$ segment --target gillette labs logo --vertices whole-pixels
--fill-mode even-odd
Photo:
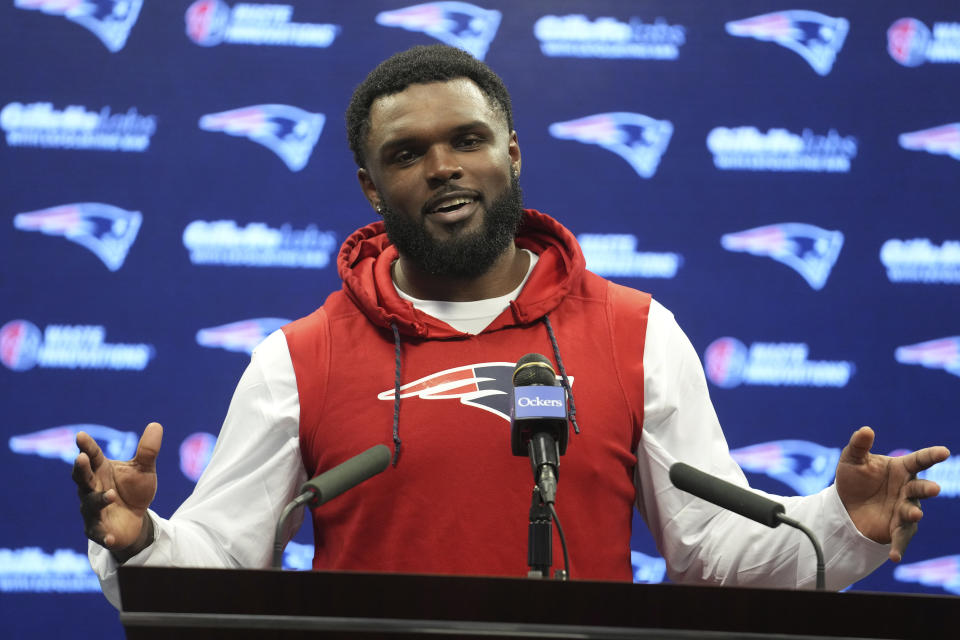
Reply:
[[[917,238],[908,240],[892,239],[885,241],[880,250],[880,259],[886,268],[888,279],[892,282],[900,282],[960,284],[960,240],[945,241],[938,247],[926,238]]]
[[[933,154],[948,155],[955,159],[960,160],[960,122],[957,122],[928,129],[905,133],[898,136],[898,141],[901,147],[908,150],[917,150],[926,151]]]
[[[103,107],[99,112],[89,111],[81,105],[69,105],[62,111],[54,109],[52,103],[42,102],[26,104],[12,102],[0,109],[0,126],[6,133],[7,144],[11,147],[21,147],[143,152],[147,150],[152,136],[156,130],[156,116],[141,116],[134,106],[125,113],[112,114],[110,107]]]
[[[9,593],[99,593],[101,589],[98,579],[92,570],[86,553],[79,553],[70,549],[57,549],[51,554],[46,553],[37,546],[18,549],[0,548],[0,592]]]
[[[55,459],[72,464],[79,452],[76,442],[76,437],[79,432],[83,431],[95,439],[108,458],[119,460],[128,460],[134,456],[139,440],[137,433],[121,431],[97,424],[72,424],[55,427],[20,435],[12,436],[9,441],[9,448],[15,453],[23,455],[36,455],[44,458]]]
[[[839,448],[825,447],[816,443],[802,440],[778,440],[731,450],[731,455],[743,470],[748,472],[764,474],[781,482],[792,488],[799,495],[810,495],[818,492],[831,484],[841,453]]]
[[[630,18],[629,23],[610,17],[601,17],[592,22],[586,16],[578,14],[562,16],[547,15],[538,19],[534,25],[534,35],[539,40],[542,54],[549,57],[609,58],[672,60],[679,58],[679,49],[685,42],[685,27],[677,25],[669,25],[663,18],[658,18],[652,23],[645,23],[639,18]]]
[[[773,42],[787,48],[801,56],[819,75],[824,76],[830,73],[837,55],[842,47],[849,28],[849,22],[842,17],[834,18],[817,12],[804,10],[789,10],[766,14],[726,23],[725,27],[728,34],[739,37],[748,37],[767,42]]]
[[[122,266],[130,248],[141,226],[142,216],[139,211],[129,211],[107,204],[90,202],[69,204],[17,214],[13,222],[15,228],[25,231],[38,231],[46,235],[61,236],[84,247],[92,252],[112,271],[116,271]]]
[[[578,141],[587,144],[595,144],[618,155],[629,163],[639,176],[650,179],[655,173],[661,158],[665,152],[674,130],[672,123],[664,120],[656,120],[645,115],[627,112],[612,112],[593,115],[574,120],[554,123],[549,126],[549,133],[557,139]]]
[[[502,14],[495,10],[487,10],[465,2],[447,1],[426,3],[378,13],[375,19],[377,24],[389,27],[397,27],[410,31],[424,33],[448,45],[465,50],[479,60],[483,60],[500,24]]]
[[[240,228],[234,220],[207,221],[195,220],[187,225],[183,233],[183,244],[189,252],[191,262],[196,265],[215,265],[261,267],[325,268],[331,261],[331,257],[337,248],[336,236],[330,231],[320,231],[311,224],[303,230],[293,230],[289,225],[273,228],[264,223],[250,223]]]
[[[198,345],[211,348],[221,348],[228,351],[252,354],[255,347],[274,331],[291,322],[289,319],[279,318],[256,318],[198,330],[196,337]]]
[[[762,257],[768,257],[789,267],[801,275],[811,288],[818,290],[823,288],[838,257],[844,241],[844,235],[839,231],[830,231],[806,223],[780,223],[727,234],[721,236],[721,244],[724,249],[733,252],[743,252]]]
[[[902,564],[894,569],[893,576],[898,581],[910,583],[919,583],[926,586],[939,587],[950,593],[960,595],[960,555],[953,555],[936,558],[914,563]]]
[[[904,66],[911,67],[919,66],[925,62],[940,63],[960,63],[960,22],[935,22],[932,31],[922,22],[913,18],[902,18],[893,23],[887,31],[888,52],[895,61]]]
[[[952,336],[899,347],[894,354],[896,361],[902,364],[918,364],[927,368],[940,369],[960,377],[960,336]]]
[[[37,366],[44,368],[128,370],[143,370],[156,353],[152,344],[111,344],[105,342],[106,328],[98,325],[48,325],[42,333],[37,326],[27,320],[13,320],[0,327],[0,361],[13,371],[25,371]]]
[[[29,10],[38,10],[51,15],[59,15],[87,29],[100,39],[109,51],[115,53],[124,47],[130,32],[138,17],[143,0],[14,0],[14,7]]]
[[[854,363],[847,361],[813,361],[808,359],[809,347],[804,343],[774,343],[760,342],[754,343],[748,348],[740,341],[731,337],[723,337],[711,342],[704,354],[704,367],[708,379],[720,388],[732,388],[742,384],[760,386],[845,387],[855,370]]]
[[[215,46],[225,42],[229,44],[306,47],[326,48],[331,45],[341,30],[340,25],[317,23],[296,23],[291,21],[294,7],[286,4],[268,4],[240,3],[232,8],[222,0],[198,0],[189,6],[185,14],[186,34],[195,43],[202,46]]]
[[[204,131],[221,132],[234,136],[245,137],[268,148],[281,158],[290,170],[296,172],[304,168],[321,133],[325,122],[325,115],[320,113],[311,113],[293,106],[277,104],[264,104],[204,115],[199,119],[199,127]]]
[[[609,277],[674,278],[684,258],[679,254],[670,252],[637,252],[637,237],[631,234],[587,234],[579,234],[577,238],[586,260],[587,268],[599,275]]]
[[[751,126],[741,126],[736,128],[718,127],[711,130],[706,139],[706,145],[713,155],[715,168],[723,170],[761,171],[802,171],[836,173],[850,171],[851,159],[856,156],[858,148],[856,138],[849,136],[841,136],[832,128],[826,135],[818,135],[805,128],[799,135],[780,128],[773,128],[764,133]]]

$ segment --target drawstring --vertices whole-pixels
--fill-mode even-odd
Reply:
[[[543,319],[552,345],[553,351],[559,367],[562,380],[562,385],[565,389],[569,399],[568,418],[573,425],[576,434],[580,434],[580,430],[576,418],[576,412],[575,403],[570,384],[561,358],[559,349],[551,323],[548,315],[544,314]]]
[[[391,321],[391,327],[394,335],[395,349],[395,397],[393,421],[393,430],[394,454],[392,463],[395,468],[400,455],[402,442],[399,437],[399,414],[401,394],[401,347],[399,330],[395,322]]]

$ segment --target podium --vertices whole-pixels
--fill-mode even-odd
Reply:
[[[683,640],[874,638],[956,638],[960,632],[960,598],[945,596],[825,592],[669,585],[636,585],[625,583],[397,574],[121,567],[119,576],[123,610],[120,616],[129,640],[168,638],[460,638],[511,637],[534,638],[657,638]]]

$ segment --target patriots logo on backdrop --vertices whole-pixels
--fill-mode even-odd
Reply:
[[[79,453],[76,443],[77,432],[83,431],[95,439],[109,459],[129,460],[135,454],[139,439],[137,433],[120,431],[109,427],[93,424],[71,424],[11,437],[9,441],[9,447],[15,453],[27,455],[36,455],[46,458],[58,459],[71,464]]]
[[[234,136],[245,137],[266,147],[278,155],[292,172],[300,171],[305,167],[324,126],[326,115],[319,113],[311,113],[293,106],[277,104],[262,104],[221,112],[203,115],[199,121],[199,127],[203,130],[214,132],[218,131]]]
[[[26,231],[38,231],[48,235],[61,236],[90,250],[112,271],[117,271],[123,264],[130,248],[136,237],[142,222],[142,214],[138,211],[129,211],[107,204],[90,202],[69,204],[18,214],[14,217],[14,228]]]
[[[31,322],[24,320],[13,320],[0,327],[0,361],[10,369],[16,371],[23,371],[31,369],[37,364],[39,351],[43,340],[43,336],[39,328]]]
[[[201,346],[213,348],[221,348],[228,351],[252,354],[255,347],[274,331],[291,322],[289,319],[277,318],[255,318],[208,328],[200,329],[196,335],[197,343]]]
[[[479,60],[483,60],[500,24],[502,13],[495,10],[487,10],[465,2],[445,1],[426,3],[389,11],[380,12],[375,19],[378,25],[392,27],[399,27],[409,31],[422,32],[446,44],[465,50]]]
[[[951,593],[960,595],[960,555],[951,555],[909,564],[902,564],[894,569],[893,578],[902,582],[915,582],[926,586],[939,587]]]
[[[38,10],[48,14],[63,16],[69,20],[84,27],[96,35],[109,50],[114,53],[122,49],[127,41],[129,34],[139,15],[144,0],[15,0],[14,5],[17,9]]]
[[[512,379],[516,364],[511,362],[488,362],[462,366],[437,372],[401,386],[400,391],[400,398],[418,397],[425,400],[444,400],[457,399],[462,404],[487,411],[509,422],[511,410],[510,401],[513,388]],[[395,389],[392,388],[377,394],[378,400],[395,401]],[[574,378],[568,375],[568,379],[572,387]]]
[[[720,240],[723,248],[733,252],[745,252],[757,256],[768,257],[788,266],[801,275],[813,289],[819,290],[823,288],[838,257],[844,241],[844,235],[839,231],[830,231],[806,223],[781,223],[723,235]]]
[[[818,492],[829,485],[832,481],[841,453],[841,449],[826,447],[809,441],[795,440],[779,440],[731,450],[731,455],[745,471],[765,474],[789,486],[799,495],[810,495]]]
[[[628,162],[638,175],[644,178],[650,178],[655,174],[661,158],[669,143],[674,129],[671,122],[664,120],[657,120],[641,114],[626,112],[612,112],[587,116],[579,119],[551,124],[548,131],[554,138],[578,141],[587,144],[595,144],[618,155]]]
[[[741,37],[751,37],[758,40],[774,42],[791,50],[800,55],[821,76],[828,75],[849,31],[849,21],[841,17],[834,18],[817,12],[805,10],[786,10],[725,23],[726,32],[731,35]]]
[[[954,375],[960,376],[960,336],[954,336],[898,347],[895,352],[895,359],[902,364],[918,364],[928,368],[942,369]]]
[[[960,122],[918,131],[901,134],[897,139],[902,148],[909,150],[920,150],[935,154],[949,155],[955,159],[960,160]]]

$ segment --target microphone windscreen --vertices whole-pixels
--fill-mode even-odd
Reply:
[[[534,385],[547,386],[557,386],[555,371],[550,360],[539,353],[529,353],[520,358],[516,364],[512,379],[513,387]]]
[[[669,475],[674,486],[693,495],[770,527],[777,527],[781,522],[777,515],[786,512],[783,505],[760,495],[699,470],[679,461],[670,467]]]

